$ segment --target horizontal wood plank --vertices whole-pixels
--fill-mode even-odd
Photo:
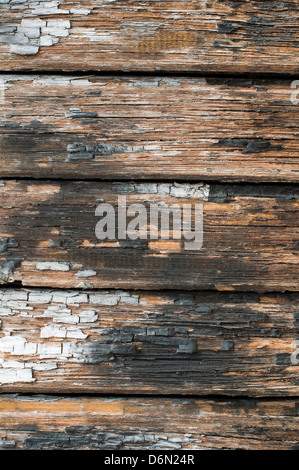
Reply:
[[[168,289],[204,289],[258,291],[298,291],[298,191],[294,186],[258,185],[216,185],[177,183],[119,183],[26,181],[3,181],[0,191],[1,283],[21,281],[24,286],[68,287],[83,288]],[[203,208],[203,246],[199,249],[188,249],[184,232],[177,230],[177,239],[171,239],[173,225],[171,215],[169,240],[161,238],[168,235],[158,220],[156,226],[149,218],[152,207],[167,208],[176,204],[183,218],[184,204],[191,208],[193,223],[199,219],[195,212],[195,204]],[[135,215],[127,216],[124,237],[117,230],[118,219],[134,203],[140,204],[145,212],[145,239],[132,240],[129,222],[133,222]],[[109,203],[113,213],[111,219],[117,225],[112,238],[103,240],[96,236],[95,229],[104,217],[95,214],[96,207]],[[120,197],[126,199],[126,209],[117,206],[122,204]],[[140,235],[136,227],[136,237]]]
[[[298,136],[299,116],[298,107],[291,102],[291,80],[263,80],[214,78],[112,77],[30,76],[5,74],[0,77],[0,143],[1,175],[11,177],[103,179],[108,180],[155,179],[176,180],[204,180],[270,182],[298,182],[299,141]]]
[[[294,400],[274,401],[234,400],[149,399],[97,398],[64,398],[39,396],[35,397],[2,396],[0,398],[0,449],[31,450],[76,449],[89,450],[106,449],[111,450],[142,449],[159,450],[200,449],[293,450],[298,449],[298,404]]]
[[[298,46],[298,3],[294,1],[275,2],[245,1],[232,2],[228,0],[220,1],[190,0],[170,1],[103,0],[55,1],[42,0],[38,2],[1,0],[0,58],[2,70],[93,70],[154,71],[158,70],[177,71],[250,72],[274,72],[297,73],[299,69]]]
[[[295,341],[298,337],[298,294],[281,295],[275,294],[240,294],[205,292],[168,292],[47,290],[33,289],[0,289],[0,311],[2,322],[0,332],[0,382],[2,392],[67,393],[72,392],[149,394],[206,395],[212,394],[236,396],[297,396],[299,391],[298,373],[299,369],[298,348]]]

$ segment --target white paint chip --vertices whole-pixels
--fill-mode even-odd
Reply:
[[[34,355],[37,350],[37,344],[28,342],[26,339],[19,335],[13,336],[5,336],[0,339],[0,352],[9,352],[15,355]]]
[[[0,383],[5,384],[21,382],[26,382],[24,383],[33,382],[37,379],[33,378],[32,372],[32,369],[14,369],[16,368],[8,369],[1,369],[0,367]]]
[[[55,325],[47,325],[41,329],[40,336],[42,338],[47,338],[54,337],[61,338],[65,338],[67,333],[66,328],[57,326]]]
[[[90,323],[95,322],[98,318],[98,316],[95,311],[91,310],[92,311],[84,311],[80,313],[79,312],[80,323]]]
[[[89,336],[85,334],[84,334],[80,328],[70,327],[68,328],[67,329],[67,338],[85,339]]]
[[[53,316],[53,321],[56,323],[65,323],[70,324],[68,323],[75,324],[79,323],[79,317],[78,315],[66,314],[61,314]]]
[[[90,294],[90,302],[91,304],[108,305],[117,305],[117,304],[120,299],[120,295],[118,295],[107,293],[103,293],[101,294]]]
[[[10,52],[14,54],[23,55],[35,55],[38,53],[39,49],[39,47],[34,45],[23,45],[13,44],[12,46],[11,44]]]
[[[60,262],[37,262],[36,265],[36,269],[41,270],[63,271],[68,271],[70,270],[70,266],[68,263]]]
[[[80,270],[77,274],[76,272],[76,276],[80,278],[87,278],[92,276],[96,276],[97,274],[97,272],[93,270],[85,270],[81,271]]]
[[[26,368],[28,367],[33,369],[34,370],[42,371],[53,370],[58,368],[57,364],[53,362],[49,363],[35,362],[29,362],[24,364]]]
[[[52,294],[48,293],[36,293],[34,292],[29,294],[29,299],[28,297],[29,302],[36,303],[49,303],[52,299]]]
[[[56,358],[60,356],[61,354],[61,348],[62,350],[61,344],[38,344],[38,352],[40,356],[41,359],[48,358]]]
[[[50,35],[45,35],[40,38],[40,46],[44,46],[47,47],[51,46],[59,41],[57,38],[54,38]]]

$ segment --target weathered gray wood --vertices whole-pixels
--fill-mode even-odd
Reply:
[[[95,450],[99,449],[120,450],[131,449],[169,450],[190,449],[206,449],[289,450],[298,449],[298,403],[293,400],[276,401],[230,400],[155,399],[151,398],[128,399],[120,398],[109,399],[103,398],[64,398],[40,396],[31,397],[0,396],[0,449],[46,450],[79,449]]]
[[[0,88],[0,143],[1,175],[13,177],[103,179],[107,180],[158,179],[196,181],[202,178],[206,180],[269,182],[273,181],[298,182],[298,165],[299,143],[297,130],[299,125],[299,108],[290,101],[295,90],[290,88],[292,80],[263,80],[212,78],[114,77],[93,77],[2,75],[2,96]]]
[[[293,186],[257,185],[225,185],[144,183],[41,182],[29,181],[4,181],[0,191],[1,283],[21,281],[23,285],[36,286],[90,288],[174,289],[204,289],[258,291],[271,291],[298,290],[298,191]],[[203,204],[203,247],[198,251],[190,251],[186,249],[184,236],[177,240],[161,240],[162,232],[157,228],[157,241],[150,238],[148,221],[146,240],[121,239],[116,231],[114,240],[98,240],[94,230],[101,217],[95,215],[95,208],[104,202],[111,204],[117,215],[118,196],[126,196],[127,206],[137,202],[144,205],[147,216],[151,204],[163,203],[169,205],[177,204],[181,210],[184,203],[190,205]]]
[[[298,3],[294,1],[273,2],[249,1],[244,2],[191,0],[168,1],[104,0],[57,1],[50,3],[46,0],[38,2],[1,0],[0,58],[2,70],[127,70],[152,71],[160,70],[175,71],[253,72],[274,72],[297,73],[299,69],[298,48]]]
[[[2,391],[11,392],[65,393],[72,392],[151,394],[205,395],[209,394],[259,396],[296,396],[299,391],[298,373],[299,369],[298,347],[295,342],[298,334],[298,294],[276,295],[239,294],[207,292],[178,292],[78,291],[26,289],[0,289],[0,313],[2,321],[0,332],[0,382]]]

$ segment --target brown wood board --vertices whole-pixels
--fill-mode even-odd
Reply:
[[[2,177],[69,178],[113,180],[150,179],[180,180],[193,181],[199,180],[249,182],[298,182],[298,138],[299,112],[294,100],[296,90],[291,88],[292,80],[267,80],[231,78],[141,77],[102,76],[98,77],[31,75],[11,75],[5,74],[0,77],[0,152]]]
[[[50,4],[45,0],[33,4],[27,0],[12,1],[4,0],[1,4],[0,57],[2,70],[74,70],[151,71],[200,72],[243,73],[247,72],[262,73],[298,73],[299,68],[298,49],[298,3],[294,1],[277,2],[273,1],[220,1],[191,0],[169,1],[101,0],[57,1]]]
[[[294,396],[298,394],[298,346],[295,341],[298,336],[298,294],[254,294],[202,292],[177,292],[59,290],[41,289],[10,289],[0,289],[1,328],[0,333],[0,380],[2,392],[55,393],[86,393],[168,395],[180,395],[275,396],[279,397]]]
[[[138,449],[151,450],[168,450],[168,455],[180,449],[203,449],[289,450],[298,449],[298,403],[294,400],[273,401],[245,400],[217,400],[146,398],[131,399],[119,398],[72,398],[44,396],[28,397],[18,397],[2,394],[0,402],[0,445],[2,449],[51,450],[81,449],[124,450]],[[111,452],[106,454],[111,458]]]
[[[124,183],[19,181],[3,181],[0,188],[1,266],[1,283],[21,281],[23,285],[74,288],[178,289],[203,289],[257,291],[298,291],[298,192],[294,186],[258,185],[232,185],[172,183]],[[147,218],[143,233],[148,238],[132,240],[129,222],[133,223],[135,216],[127,216],[125,239],[118,239],[118,216],[125,211],[118,207],[120,203],[119,197],[126,198],[126,211],[135,203],[141,204]],[[193,223],[197,220],[196,205],[203,210],[203,244],[201,249],[187,249],[186,236],[182,231],[184,204],[191,208]],[[161,207],[167,208],[176,205],[181,214],[180,230],[176,235],[178,239],[171,239],[173,226],[171,214],[169,218],[170,234],[162,230],[160,221],[156,226],[150,220],[151,207]],[[103,218],[95,213],[97,207],[109,203],[113,211],[110,220],[115,221],[116,227],[113,239],[100,240],[94,231]],[[192,233],[201,233],[194,225]],[[157,239],[153,239],[152,226]],[[161,239],[169,234],[169,240]]]

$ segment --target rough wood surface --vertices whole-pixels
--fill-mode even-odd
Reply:
[[[2,396],[0,398],[0,445],[2,449],[35,449],[40,450],[51,449],[151,449],[177,450],[182,449],[203,449],[292,450],[298,449],[298,404],[293,400],[278,401],[228,400],[161,399],[85,398],[65,398],[38,396],[34,397]]]
[[[14,392],[63,393],[73,392],[149,394],[205,395],[288,396],[298,395],[299,389],[298,373],[299,369],[298,348],[295,341],[298,336],[298,294],[281,295],[273,294],[238,294],[207,292],[179,292],[77,291],[26,289],[0,289],[0,311],[2,322],[0,333],[0,382],[2,391]]]
[[[152,179],[185,180],[189,181],[201,179],[226,181],[297,182],[299,145],[298,135],[299,117],[298,107],[291,102],[291,80],[263,80],[212,78],[114,77],[29,76],[5,74],[0,77],[0,98],[1,106],[0,129],[1,175],[42,178],[118,179]]]
[[[258,291],[298,291],[298,192],[294,186],[258,185],[228,185],[204,184],[63,182],[19,180],[15,181],[3,181],[0,192],[1,282],[21,281],[23,285],[55,287],[153,289],[204,289]],[[147,227],[146,239],[127,239],[119,239],[116,229],[116,240],[100,240],[96,237],[95,228],[102,218],[95,215],[95,208],[104,202],[111,205],[118,214],[118,196],[126,197],[127,207],[134,203],[142,204],[147,216],[153,204],[178,205],[179,209],[188,203],[192,209],[198,204],[203,205],[203,247],[197,251],[187,251],[182,231],[177,234],[181,239],[171,239],[163,240],[159,224],[156,232],[157,240],[151,239],[149,220]],[[127,216],[127,223],[133,218]]]
[[[168,1],[104,0],[56,1],[42,0],[35,2],[24,0],[1,0],[0,58],[2,70],[94,70],[153,71],[157,70],[178,71],[241,72],[276,72],[297,73],[299,69],[298,46],[298,1],[218,1],[192,0]]]

